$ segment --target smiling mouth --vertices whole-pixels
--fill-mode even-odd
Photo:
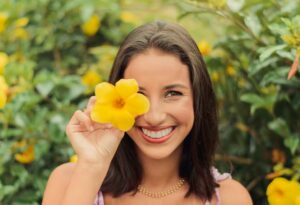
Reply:
[[[148,137],[154,139],[160,139],[165,137],[169,135],[174,129],[174,127],[168,127],[170,128],[163,129],[158,131],[150,130],[143,128],[141,128],[142,133]]]

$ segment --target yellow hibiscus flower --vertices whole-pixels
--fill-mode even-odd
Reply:
[[[71,162],[75,162],[74,163],[78,161],[78,156],[75,154],[71,156],[69,161]]]
[[[13,39],[17,39],[18,41],[18,39],[23,40],[25,40],[29,38],[29,33],[23,28],[16,28],[13,33]]]
[[[8,18],[6,14],[1,12],[0,15],[0,33],[4,31],[6,28],[6,24],[7,18]]]
[[[219,72],[215,71],[214,70],[211,74],[211,78],[213,82],[218,82],[220,80],[220,76]]]
[[[288,205],[296,205],[300,191],[300,185],[298,182],[294,181],[290,181],[284,178],[280,177],[278,177],[273,180],[269,185],[267,189],[267,194],[268,200],[270,205],[281,205],[285,204]]]
[[[138,24],[139,20],[139,19],[136,15],[131,12],[126,11],[122,11],[120,15],[120,19],[125,22],[127,23]]]
[[[16,161],[17,161],[23,164],[27,164],[31,163],[34,159],[34,147],[33,145],[29,145],[26,150],[22,153],[15,154],[15,157]]]
[[[84,34],[86,34],[88,36],[94,36],[97,32],[99,29],[101,25],[101,22],[99,16],[95,15],[92,15],[81,27],[82,30]]]
[[[198,43],[198,47],[200,51],[203,56],[206,56],[210,54],[212,49],[210,44],[206,41],[203,40]]]
[[[98,84],[95,89],[96,98],[96,102],[91,112],[91,118],[95,121],[101,123],[111,123],[115,127],[123,131],[128,131],[134,124],[136,116],[146,113],[149,109],[150,104],[147,98],[143,95],[138,93],[138,85],[135,79],[122,79],[117,82],[115,86],[109,83],[105,82]]]
[[[96,85],[102,81],[102,78],[101,77],[96,71],[92,70],[88,70],[82,77],[81,79],[82,83],[83,84],[88,87],[89,91],[90,89],[92,90]]]
[[[0,75],[2,75],[4,71],[4,69],[7,64],[9,60],[8,55],[6,53],[2,52],[0,52]]]
[[[26,17],[22,17],[22,18],[17,19],[14,24],[16,27],[23,27],[27,25],[29,21],[30,20]]]
[[[0,76],[0,109],[4,108],[5,104],[6,106],[7,99],[8,85],[7,85],[5,80],[3,76]]]
[[[283,41],[289,45],[293,46],[297,45],[297,41],[298,42],[296,38],[292,35],[284,34],[286,35],[282,35],[281,37]]]
[[[208,1],[209,5],[213,6],[211,7],[219,8],[219,9],[224,7],[226,5],[227,1],[225,0],[210,0]]]
[[[236,70],[233,66],[229,65],[228,65],[226,69],[226,73],[227,75],[232,77],[235,76],[236,76]]]

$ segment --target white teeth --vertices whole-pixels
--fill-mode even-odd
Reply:
[[[157,131],[152,131],[142,128],[143,133],[149,137],[154,138],[156,139],[161,138],[167,135],[172,132],[172,128],[168,128],[163,130]]]

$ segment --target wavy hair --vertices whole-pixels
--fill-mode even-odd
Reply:
[[[186,30],[182,27],[176,24],[159,21],[148,23],[138,27],[128,34],[120,47],[116,57],[110,75],[109,80],[112,84],[123,78],[124,72],[131,58],[136,55],[145,52],[150,48],[158,49],[164,52],[172,54],[178,57],[182,63],[188,66],[190,79],[193,92],[193,104],[195,120],[192,128],[190,132],[183,142],[183,149],[180,161],[179,171],[180,177],[184,178],[189,185],[189,189],[185,196],[188,197],[192,192],[202,199],[211,199],[218,185],[215,181],[211,170],[218,141],[218,131],[217,104],[211,81],[201,54],[195,42]],[[142,179],[142,168],[139,162],[135,149],[134,142],[125,134],[113,159],[107,174],[101,187],[102,193],[109,193],[116,197],[128,192],[134,191],[135,194]]]

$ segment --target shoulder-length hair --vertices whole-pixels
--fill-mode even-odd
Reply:
[[[110,83],[114,83],[123,77],[126,68],[131,58],[136,55],[146,51],[151,48],[157,49],[177,56],[189,69],[189,74],[193,92],[193,103],[195,120],[192,128],[189,134],[184,141],[179,171],[180,177],[184,178],[189,184],[189,189],[185,196],[188,197],[192,192],[203,199],[211,199],[218,185],[215,181],[211,170],[218,141],[218,130],[217,109],[216,100],[211,81],[201,54],[195,42],[185,29],[176,24],[158,21],[140,26],[132,31],[125,39],[121,45],[114,62],[109,79]],[[134,191],[135,194],[142,178],[142,169],[136,153],[133,140],[125,134],[113,159],[106,177],[101,187],[102,193],[111,193],[115,198],[127,192]]]

